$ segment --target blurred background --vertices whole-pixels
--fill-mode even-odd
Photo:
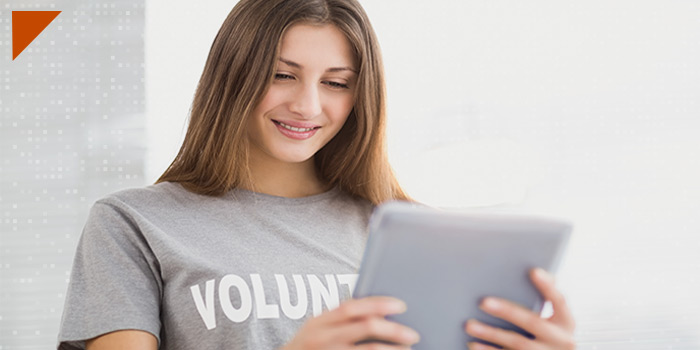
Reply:
[[[444,208],[530,212],[569,218],[577,226],[557,278],[576,316],[578,349],[700,349],[700,138],[700,2],[684,0],[494,1],[451,0],[417,1],[361,0],[373,23],[383,49],[389,93],[389,145],[391,161],[403,185],[416,199]],[[88,210],[95,200],[116,190],[152,184],[172,160],[181,143],[193,94],[210,46],[219,27],[236,1],[133,0],[4,0],[0,5],[0,349],[54,349],[73,256]],[[63,11],[16,60],[12,61],[11,11],[46,10]]]

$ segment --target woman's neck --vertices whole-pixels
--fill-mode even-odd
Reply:
[[[252,188],[244,188],[252,191],[276,196],[292,198],[304,197],[321,193],[330,190],[328,186],[318,179],[315,169],[313,157],[301,163],[286,163],[254,151],[250,155],[249,164],[252,180]]]

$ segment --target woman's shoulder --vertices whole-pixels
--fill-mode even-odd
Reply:
[[[143,187],[123,189],[106,195],[96,201],[94,205],[105,205],[113,207],[120,210],[139,210],[143,208],[156,208],[173,209],[179,207],[196,205],[196,202],[206,201],[206,196],[200,195],[186,190],[182,185],[172,182],[163,182]]]
[[[119,225],[125,224],[131,229],[139,231],[176,226],[194,220],[208,222],[223,216],[222,211],[231,207],[225,207],[225,202],[222,198],[198,194],[185,189],[182,185],[172,182],[164,182],[139,188],[130,188],[117,191],[104,196],[96,201],[91,207],[87,222],[92,226]],[[235,211],[229,211],[229,216]]]

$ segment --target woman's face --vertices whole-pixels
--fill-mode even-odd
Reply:
[[[282,38],[280,55],[273,83],[249,120],[247,129],[251,147],[251,160],[256,161],[263,160],[259,157],[290,163],[297,163],[310,160],[314,154],[333,138],[342,127],[353,107],[354,90],[357,79],[356,68],[350,44],[343,33],[332,25],[316,25],[298,24],[289,28]]]

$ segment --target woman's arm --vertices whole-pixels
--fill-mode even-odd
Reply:
[[[100,336],[94,339],[97,349],[133,348],[138,349],[157,349],[157,341],[146,337],[156,338],[161,327],[159,318],[161,301],[162,283],[159,263],[143,233],[134,219],[139,214],[114,195],[97,201],[91,209],[77,248],[65,301],[64,311],[58,338],[60,348],[72,348],[71,343],[100,334],[104,334],[105,340]],[[113,338],[120,341],[145,339],[155,345],[148,347],[124,346],[108,346],[111,342],[102,343]],[[133,329],[122,332],[127,326]],[[127,334],[127,338],[122,338],[120,334]],[[139,332],[132,336],[132,332]]]
[[[136,330],[122,330],[105,334],[92,339],[86,342],[86,350],[115,350],[120,349],[143,350],[156,350],[158,345],[156,337],[152,334],[144,331]]]

